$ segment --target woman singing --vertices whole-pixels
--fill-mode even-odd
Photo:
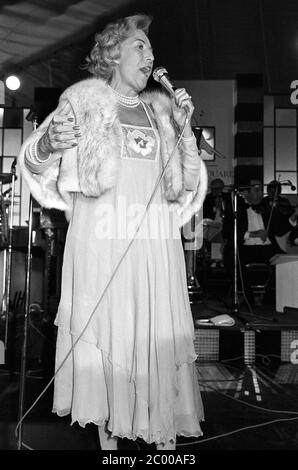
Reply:
[[[94,76],[71,86],[62,93],[58,106],[32,134],[23,145],[19,160],[23,174],[34,197],[44,207],[64,210],[69,220],[62,272],[61,298],[55,322],[58,328],[56,351],[56,370],[53,411],[61,416],[71,414],[72,421],[84,427],[88,422],[98,425],[101,449],[117,449],[117,438],[142,439],[148,443],[156,443],[158,450],[175,449],[176,436],[200,436],[203,411],[195,365],[194,330],[187,289],[184,257],[180,229],[202,205],[207,190],[207,175],[205,166],[199,156],[189,121],[194,110],[191,98],[183,88],[177,89],[174,98],[157,91],[143,92],[152,71],[154,56],[147,34],[151,20],[145,15],[133,15],[110,24],[95,38],[96,42],[87,60],[88,71]],[[161,182],[158,178],[174,150]],[[178,135],[184,131],[179,145],[175,148]]]

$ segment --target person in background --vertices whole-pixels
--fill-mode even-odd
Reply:
[[[276,218],[278,218],[279,213],[283,216],[289,217],[295,212],[289,200],[281,195],[282,187],[281,183],[277,180],[273,180],[268,184],[267,189],[267,195],[264,199],[264,204],[267,205],[270,211],[273,210]],[[289,241],[289,236],[293,228],[290,231],[281,236],[276,236],[276,240],[278,244],[285,253],[288,249]]]
[[[69,221],[63,264],[61,297],[55,323],[58,327],[53,411],[60,416],[71,414],[72,423],[77,422],[83,427],[89,422],[98,426],[101,449],[116,450],[118,438],[142,439],[149,444],[155,443],[158,450],[176,449],[176,436],[197,437],[202,434],[200,423],[204,418],[196,368],[196,354],[194,348],[194,327],[187,289],[184,257],[180,229],[202,205],[207,189],[207,170],[199,155],[190,122],[194,107],[190,96],[184,88],[177,88],[172,98],[160,91],[144,92],[153,68],[154,57],[148,34],[151,17],[138,14],[111,23],[95,37],[95,42],[87,61],[88,71],[94,76],[73,85],[63,92],[57,109],[47,117],[23,145],[19,158],[22,173],[34,196],[42,206],[65,210]],[[172,156],[161,184],[156,184],[171,154]],[[175,145],[180,133],[182,137],[178,149]]]
[[[223,241],[222,232],[223,220],[228,197],[228,194],[223,191],[225,186],[223,180],[217,178],[210,181],[210,191],[206,196],[203,205],[204,242],[206,248],[212,261],[211,267],[222,267],[222,257]]]
[[[271,208],[274,204],[275,211],[289,217],[293,214],[294,210],[289,200],[281,195],[282,187],[280,181],[274,180],[268,184],[267,189],[267,196],[264,197],[264,203],[267,204]]]
[[[298,214],[298,209],[289,217],[270,208],[269,204],[264,201],[262,183],[258,180],[251,179],[246,187],[242,186],[241,196],[237,195],[237,241],[240,264],[243,276],[244,290],[249,301],[253,304],[254,300],[250,287],[247,281],[247,274],[246,265],[249,263],[262,263],[269,264],[270,258],[276,254],[284,252],[278,244],[276,240],[276,236],[281,236],[293,229],[297,222]],[[232,203],[227,206],[223,229],[223,236],[225,240],[224,257],[226,269],[230,271],[231,278],[233,275],[231,268],[233,268],[234,244],[234,217]]]
[[[203,217],[221,222],[224,214],[227,194],[223,192],[225,186],[223,180],[218,178],[210,181],[210,192],[206,196],[203,205]]]

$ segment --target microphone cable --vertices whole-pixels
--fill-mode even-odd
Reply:
[[[15,430],[15,437],[18,437],[18,430],[20,426],[48,389],[65,363],[79,341],[87,329],[99,306],[104,296],[115,276],[119,268],[127,254],[138,233],[147,214],[150,206],[160,184],[165,174],[167,168],[177,148],[181,141],[185,128],[189,121],[189,116],[186,116],[182,129],[169,158],[159,176],[147,204],[143,215],[127,247],[124,251],[122,255],[110,277],[87,321],[81,332],[74,342],[63,360],[52,377],[33,403],[17,423]]]

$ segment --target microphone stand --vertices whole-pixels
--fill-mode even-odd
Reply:
[[[27,255],[26,266],[25,309],[24,321],[23,330],[23,339],[21,359],[20,384],[19,409],[19,413],[18,420],[21,421],[19,428],[18,437],[18,450],[22,450],[22,428],[23,424],[21,420],[22,416],[23,416],[25,392],[26,376],[27,355],[28,333],[30,306],[30,291],[31,279],[32,257],[31,249],[32,245],[32,198],[30,194],[29,212],[28,235],[28,246]]]
[[[237,204],[237,196],[239,192],[238,188],[232,187],[231,196],[232,194],[232,201],[233,223],[233,263],[234,267],[233,286],[233,305],[231,314],[235,316],[242,324],[244,327],[248,327],[249,325],[248,321],[240,315],[240,310],[238,292],[237,286],[238,282],[238,247],[237,224],[237,215],[238,211]]]
[[[8,349],[8,336],[9,324],[10,304],[11,282],[12,251],[13,225],[14,201],[15,191],[16,169],[16,159],[12,162],[11,171],[12,176],[11,185],[12,183],[11,190],[10,213],[9,218],[8,244],[6,252],[5,281],[5,290],[3,298],[3,307],[5,315],[5,341],[4,339],[6,353]]]
[[[237,189],[234,188],[232,191],[232,195],[233,197],[232,201],[233,219],[233,249],[234,247],[233,254],[234,267],[233,286],[233,309],[232,313],[237,316],[239,312],[239,301],[237,285],[238,271],[238,267],[237,250],[238,250],[237,231]]]
[[[30,288],[31,284],[32,262],[32,237],[33,215],[33,203],[31,194],[30,193],[29,208],[28,233],[28,240],[26,264],[25,294],[25,309],[23,329],[23,339],[21,357],[20,385],[19,406],[19,410],[18,419],[19,423],[18,438],[18,450],[22,450],[23,422],[22,418],[24,414],[24,405],[25,395],[26,377],[27,355],[28,336],[28,332],[30,308]],[[37,126],[37,118],[35,114],[33,116],[33,129],[35,130]]]

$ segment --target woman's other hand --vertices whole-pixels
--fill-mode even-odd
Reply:
[[[46,159],[50,153],[67,149],[72,148],[78,145],[77,139],[81,136],[80,126],[75,125],[75,120],[72,108],[69,102],[65,100],[65,101],[61,103],[53,117],[45,133],[40,139],[38,143],[38,152],[41,159]]]

